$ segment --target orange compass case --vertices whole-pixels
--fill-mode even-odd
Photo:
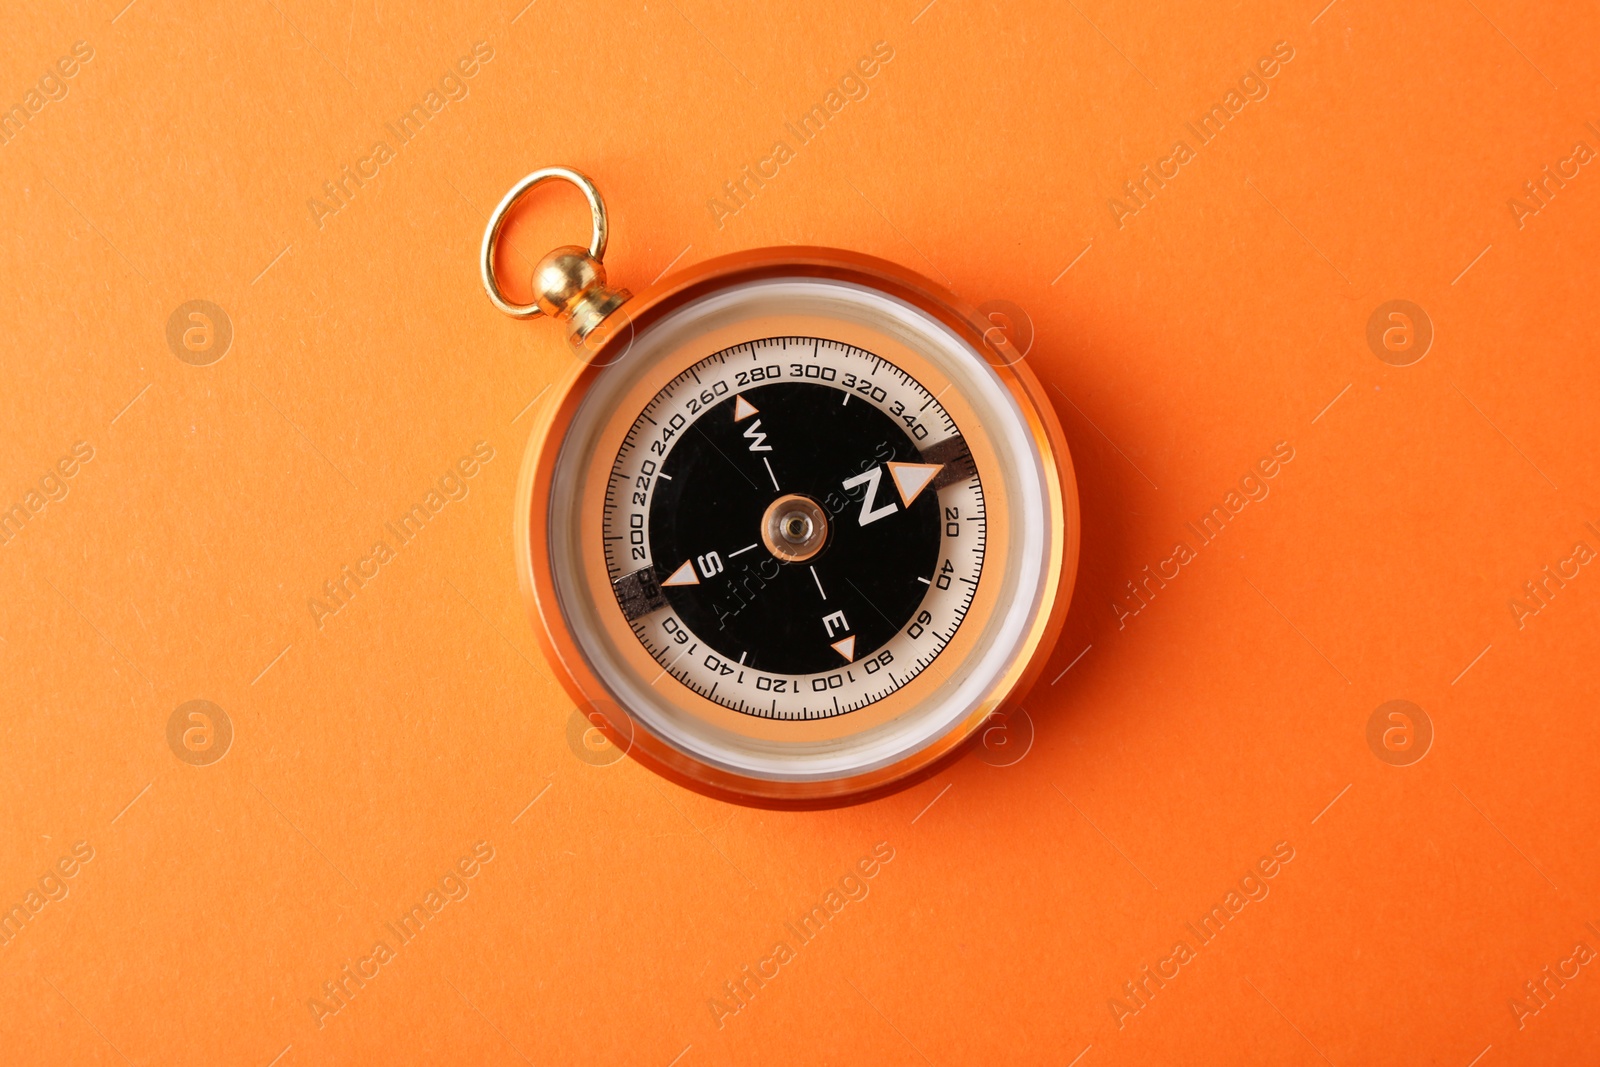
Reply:
[[[618,750],[684,786],[730,801],[783,808],[813,808],[872,799],[927,777],[961,754],[964,744],[1017,747],[1010,724],[1048,660],[1066,614],[1077,566],[1080,522],[1073,466],[1051,401],[1019,350],[1006,333],[927,279],[883,260],[833,248],[763,248],[722,256],[687,269],[632,297],[574,350],[574,366],[556,386],[529,438],[519,489],[515,538],[519,575],[543,652],[581,715]],[[628,357],[632,345],[660,320],[693,301],[768,279],[815,278],[877,290],[926,314],[959,336],[977,358],[987,362],[1018,404],[1048,474],[1046,507],[1052,532],[1045,570],[1043,610],[1018,648],[1015,662],[988,698],[945,735],[900,761],[801,791],[791,783],[758,781],[701,763],[653,735],[609,696],[605,682],[585,660],[565,625],[551,577],[547,530],[552,509],[568,505],[552,496],[552,472],[574,412],[595,377]],[[601,741],[585,729],[583,744],[592,747]],[[827,332],[833,325],[820,320],[815,329]]]

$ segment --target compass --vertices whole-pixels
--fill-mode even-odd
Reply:
[[[1078,546],[1077,492],[1056,417],[1021,354],[994,328],[923,277],[877,259],[832,249],[786,248],[738,253],[685,269],[638,295],[606,286],[604,204],[590,180],[567,168],[549,168],[525,177],[501,202],[484,236],[482,271],[492,302],[510,314],[563,319],[578,361],[538,417],[522,471],[517,516],[518,568],[545,651],[582,714],[613,743],[653,769],[701,791],[750,803],[801,806],[857,799],[898,787],[937,768],[995,716],[1014,708],[1044,664],[1069,602]],[[493,279],[494,251],[506,212],[529,189],[551,178],[574,182],[588,197],[596,225],[590,246],[557,248],[534,269],[535,304],[510,304]]]

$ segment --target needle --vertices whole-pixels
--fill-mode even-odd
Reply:
[[[809,566],[808,568],[821,595],[822,599],[826,600],[827,596],[823,588],[814,566]]]

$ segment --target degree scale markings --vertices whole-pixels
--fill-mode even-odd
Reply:
[[[625,434],[607,484],[603,512],[603,553],[619,606],[634,634],[662,672],[704,698],[744,714],[783,719],[813,719],[856,711],[894,692],[931,665],[956,634],[972,602],[983,564],[986,526],[982,485],[954,420],[929,390],[902,368],[868,351],[828,339],[777,337],[745,342],[702,358],[676,376],[649,401]],[[673,512],[656,512],[658,493],[680,500],[703,474],[670,465],[684,441],[709,444],[739,471],[741,493],[789,482],[789,464],[804,464],[826,443],[772,436],[782,414],[749,392],[774,385],[827,386],[842,396],[832,411],[856,411],[852,396],[872,409],[850,418],[879,420],[896,428],[892,441],[844,439],[861,455],[859,468],[882,473],[876,507],[894,506],[877,530],[890,530],[923,501],[925,515],[937,517],[935,565],[901,578],[920,598],[908,617],[897,620],[853,597],[839,606],[842,614],[824,629],[817,608],[795,606],[799,640],[826,648],[838,670],[762,670],[763,650],[735,641],[742,625],[736,612],[724,620],[729,631],[718,637],[716,623],[689,626],[666,595],[708,597],[740,580],[748,590],[784,597],[772,575],[800,572],[804,564],[780,564],[751,536],[757,529],[726,529],[693,544],[679,543],[668,560],[654,557],[652,524]],[[811,605],[836,606],[825,579],[842,560],[825,552],[803,580]],[[827,510],[830,523],[856,524],[861,491],[839,488],[847,506]],[[888,635],[859,643],[855,624],[876,610],[878,631],[899,621]],[[742,431],[717,447],[705,434],[718,418]],[[873,449],[891,445],[895,467],[884,466]]]

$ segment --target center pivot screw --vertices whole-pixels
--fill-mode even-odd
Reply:
[[[776,558],[788,562],[803,562],[816,556],[826,545],[829,529],[826,513],[816,502],[805,496],[797,494],[789,494],[780,497],[767,508],[763,516],[761,534],[764,545]]]

